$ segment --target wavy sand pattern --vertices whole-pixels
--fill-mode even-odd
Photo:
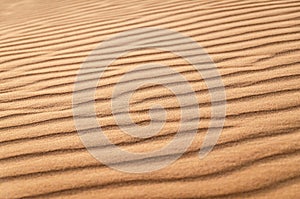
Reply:
[[[51,1],[25,0],[17,1],[1,0],[0,13],[0,167],[0,198],[130,198],[135,197],[152,198],[216,198],[220,197],[241,198],[300,198],[300,192],[300,48],[300,1],[272,0],[225,0],[217,1],[201,0],[193,1],[181,0],[111,1],[81,0]],[[73,121],[72,102],[72,95],[77,72],[91,51],[102,41],[118,33],[134,28],[154,26],[172,29],[192,38],[202,45],[217,65],[226,89],[227,101],[226,120],[222,134],[216,146],[206,158],[199,160],[198,153],[209,125],[211,104],[207,88],[202,78],[187,62],[171,53],[150,49],[131,52],[115,61],[104,74],[98,85],[95,98],[98,121],[108,138],[120,147],[133,152],[145,152],[161,148],[172,139],[177,132],[180,108],[173,93],[164,87],[153,85],[146,85],[135,92],[131,101],[131,116],[137,125],[146,125],[150,123],[148,110],[153,104],[160,103],[166,108],[168,114],[165,125],[160,133],[151,138],[139,139],[128,136],[119,130],[109,107],[113,89],[120,78],[128,71],[142,63],[157,63],[167,65],[184,75],[196,93],[200,108],[201,120],[196,137],[186,153],[175,163],[159,171],[143,174],[132,174],[115,171],[97,161],[89,154],[79,138]],[[183,84],[174,78],[172,84]]]

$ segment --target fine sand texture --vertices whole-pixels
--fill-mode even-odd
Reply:
[[[269,198],[300,198],[300,13],[300,0],[169,0],[48,0],[0,0],[0,198]],[[199,159],[199,151],[206,135],[211,117],[211,101],[207,86],[197,71],[185,60],[172,53],[155,49],[142,49],[130,52],[114,61],[103,74],[95,93],[95,107],[98,122],[106,136],[117,146],[125,150],[136,153],[145,153],[162,148],[174,138],[180,123],[180,110],[186,108],[179,106],[176,96],[166,87],[151,84],[141,87],[135,91],[130,100],[130,117],[139,127],[150,125],[149,109],[155,104],[161,104],[165,109],[167,114],[165,124],[159,133],[150,138],[134,138],[123,132],[116,123],[110,107],[112,94],[115,86],[122,76],[140,64],[155,63],[168,66],[184,76],[189,82],[196,95],[200,108],[200,121],[195,138],[186,152],[175,162],[160,170],[149,173],[136,174],[122,172],[113,169],[96,160],[86,149],[77,132],[73,116],[72,96],[77,73],[91,51],[103,41],[123,31],[142,27],[157,27],[174,30],[197,41],[206,51],[217,66],[226,90],[226,118],[222,133],[212,151],[204,159]],[[135,73],[135,77],[142,77],[148,72],[143,71]],[[182,83],[175,77],[170,84],[178,85]]]

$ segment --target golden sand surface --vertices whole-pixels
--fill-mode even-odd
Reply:
[[[101,0],[53,0],[49,1],[35,0],[0,0],[0,169],[0,198],[300,198],[300,12],[300,1],[288,0],[164,0]],[[112,169],[98,161],[89,153],[78,136],[73,117],[72,98],[77,72],[91,51],[101,42],[123,31],[142,27],[158,27],[175,30],[197,41],[209,54],[219,70],[226,90],[226,119],[222,133],[214,149],[204,158],[199,160],[198,153],[207,131],[210,119],[210,98],[206,85],[201,76],[185,61],[170,52],[163,52],[153,49],[147,49],[131,52],[115,61],[103,75],[104,81],[99,81],[95,97],[95,106],[98,121],[107,137],[124,150],[141,153],[161,148],[173,138],[177,130],[180,110],[175,96],[165,87],[149,85],[136,91],[131,100],[131,118],[137,124],[143,126],[151,122],[147,109],[157,102],[166,107],[168,113],[165,126],[160,133],[150,139],[136,139],[125,134],[118,128],[109,108],[113,88],[124,73],[142,63],[162,63],[171,67],[185,76],[196,93],[201,109],[201,119],[197,135],[188,150],[174,163],[160,170],[149,173],[138,174],[126,173]]]

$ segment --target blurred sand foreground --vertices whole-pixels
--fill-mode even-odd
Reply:
[[[0,198],[130,198],[134,197],[151,198],[198,198],[202,197],[259,198],[300,198],[300,80],[300,1],[284,0],[247,0],[243,1],[233,0],[164,0],[127,0],[79,1],[1,0],[0,5],[0,164]],[[175,30],[194,39],[202,45],[217,65],[226,89],[227,103],[226,122],[221,136],[213,151],[205,158],[199,161],[198,152],[208,127],[210,116],[210,98],[205,84],[201,77],[188,63],[171,53],[148,49],[132,52],[114,62],[104,74],[105,81],[100,81],[95,97],[98,120],[108,138],[120,147],[133,152],[147,152],[161,148],[173,138],[177,130],[180,111],[176,98],[168,89],[158,86],[150,86],[137,90],[131,100],[131,118],[139,125],[146,125],[151,121],[147,109],[158,102],[168,110],[167,122],[159,134],[150,139],[137,139],[124,134],[116,125],[110,109],[110,98],[115,84],[125,72],[142,63],[163,63],[184,75],[196,92],[200,107],[201,120],[197,135],[187,152],[175,163],[163,169],[152,173],[140,174],[123,173],[112,169],[100,163],[89,154],[79,138],[73,121],[72,104],[72,94],[77,71],[91,51],[102,41],[120,32],[134,28],[154,26]]]

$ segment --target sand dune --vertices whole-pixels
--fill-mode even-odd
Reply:
[[[0,169],[0,198],[132,198],[136,197],[151,198],[246,198],[300,198],[300,81],[300,1],[284,0],[248,0],[242,1],[232,0],[210,1],[165,0],[128,1],[62,0],[47,1],[29,0],[14,1],[1,0],[0,13]],[[159,85],[146,85],[136,90],[130,102],[130,114],[133,121],[141,127],[150,123],[149,109],[153,104],[160,103],[167,111],[166,123],[160,133],[153,137],[143,139],[135,138],[123,133],[117,124],[110,108],[112,93],[114,88],[121,77],[140,64],[154,63],[166,65],[185,76],[196,95],[200,109],[201,120],[198,127],[196,136],[186,153],[174,163],[161,170],[143,174],[133,174],[116,171],[97,161],[87,150],[78,136],[73,117],[72,100],[76,75],[90,53],[101,42],[123,31],[143,27],[158,27],[174,30],[194,39],[204,48],[217,66],[226,90],[226,119],[222,133],[214,149],[204,158],[199,161],[198,154],[209,126],[211,115],[211,98],[204,80],[188,62],[170,52],[166,52],[155,49],[144,49],[131,52],[113,62],[103,74],[97,86],[95,97],[95,107],[98,121],[107,137],[119,147],[136,153],[147,152],[161,148],[173,139],[178,129],[181,108],[173,92]],[[167,77],[170,84],[178,86],[183,84],[172,74],[157,73],[157,77]],[[135,79],[148,73],[144,70],[134,74]],[[186,92],[181,95],[189,96],[191,92]],[[94,72],[88,72],[87,77]]]

